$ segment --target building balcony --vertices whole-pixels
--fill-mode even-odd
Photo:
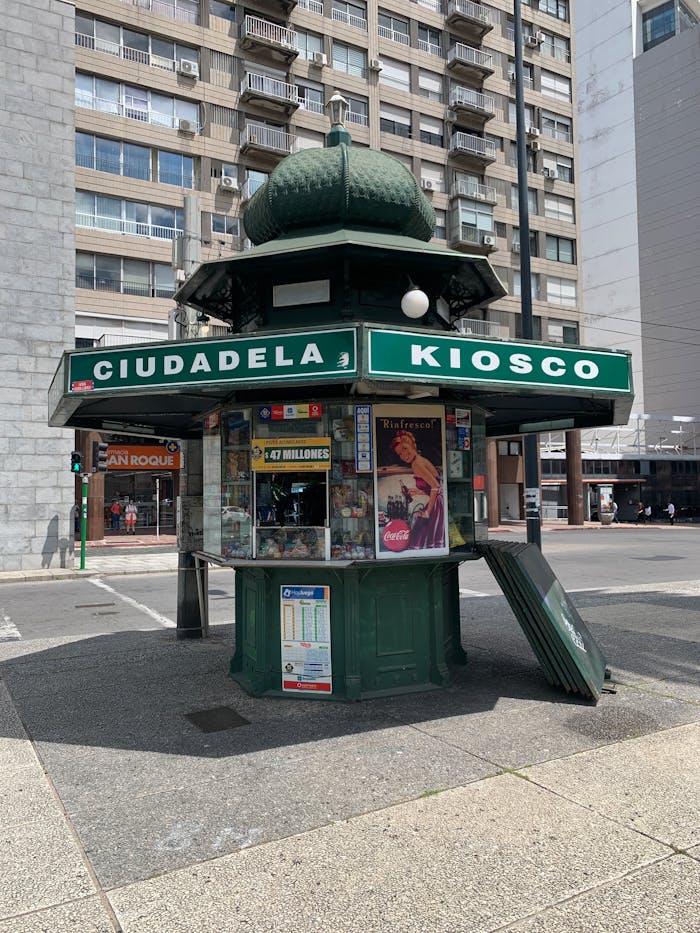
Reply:
[[[493,55],[462,43],[455,43],[448,52],[447,65],[448,70],[457,75],[468,78],[473,81],[478,82],[483,80],[494,73]]]
[[[480,229],[471,224],[463,223],[457,225],[455,229],[450,231],[450,237],[449,244],[450,248],[465,252],[485,255],[493,252],[497,247],[496,237],[494,233]]]
[[[123,3],[137,7],[141,10],[146,10],[153,14],[162,16],[194,25],[200,24],[199,3],[195,0],[184,0],[176,4],[169,0],[121,0]]]
[[[281,12],[287,15],[297,6],[297,0],[258,0],[258,5],[271,11],[271,15],[275,15]],[[298,4],[301,8],[301,3]]]
[[[458,131],[454,133],[450,141],[449,154],[452,158],[464,161],[475,162],[481,165],[489,164],[495,161],[497,157],[495,143],[473,134]]]
[[[474,182],[470,180],[458,180],[450,187],[450,199],[463,198],[483,202],[494,206],[497,202],[497,192],[495,186],[486,185]]]
[[[278,128],[255,123],[248,123],[243,130],[240,143],[242,152],[256,151],[271,156],[280,158],[297,151],[298,145],[297,138],[292,134]],[[252,192],[247,192],[251,196]]]
[[[246,15],[243,22],[239,44],[241,48],[268,55],[272,59],[289,63],[295,59],[299,53],[297,46],[297,34],[293,29],[287,28],[258,17]]]
[[[377,29],[379,37],[385,39],[407,46],[410,46],[410,38],[408,34],[386,27],[379,25]]]
[[[282,110],[288,115],[297,110],[300,104],[297,89],[295,85],[268,76],[246,71],[241,85],[240,96],[241,102],[252,102],[262,106],[272,107],[277,110]]]
[[[324,12],[322,0],[298,0],[298,9],[302,10],[322,16]]]
[[[169,299],[174,295],[176,288],[175,284],[166,283],[162,284],[109,278],[97,275],[76,272],[75,279],[76,288],[149,298],[156,298]]]
[[[486,34],[494,28],[493,17],[491,11],[480,4],[469,0],[449,0],[447,7],[446,24],[455,29],[459,29],[473,41],[480,42]]]
[[[507,327],[495,321],[467,318],[463,318],[456,322],[458,331],[463,334],[469,336],[479,336],[489,338],[504,339],[508,339],[510,335]]]
[[[483,125],[495,116],[496,108],[495,99],[492,95],[484,94],[471,88],[459,87],[453,87],[450,92],[449,101],[449,109],[454,112],[457,119],[463,117],[479,126]]]
[[[340,22],[362,31],[367,32],[368,30],[368,24],[367,19],[336,9],[332,9],[332,21]]]

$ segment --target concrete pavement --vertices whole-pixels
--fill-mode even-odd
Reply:
[[[351,704],[250,698],[226,677],[234,636],[232,626],[216,626],[207,642],[178,642],[164,629],[113,632],[95,637],[38,639],[0,643],[0,777],[5,805],[0,812],[0,933],[114,933],[197,933],[302,931],[428,933],[486,930],[700,932],[696,893],[700,886],[700,588],[650,585],[633,591],[575,593],[577,607],[607,654],[616,682],[595,707],[549,689],[502,597],[462,600],[462,638],[470,659],[447,691]]]

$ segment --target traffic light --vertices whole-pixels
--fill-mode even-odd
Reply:
[[[98,441],[94,441],[92,445],[92,472],[106,472],[108,468],[107,463],[107,454],[108,444]]]
[[[78,451],[73,451],[71,455],[71,472],[75,474],[81,474],[82,462],[81,453]]]

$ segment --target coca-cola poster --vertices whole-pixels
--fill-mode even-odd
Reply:
[[[375,493],[377,558],[397,558],[421,556],[440,556],[448,554],[446,493],[445,488],[445,439],[443,410],[434,406],[402,406],[380,405],[374,407],[376,458],[376,486]]]

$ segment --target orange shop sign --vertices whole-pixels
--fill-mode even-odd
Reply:
[[[109,445],[107,452],[107,462],[108,470],[179,470],[181,465],[181,454],[179,445],[170,442],[167,446],[151,446]]]

